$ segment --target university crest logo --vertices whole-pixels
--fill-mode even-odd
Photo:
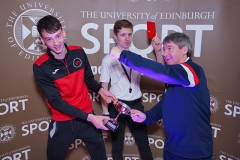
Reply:
[[[7,38],[11,48],[14,48],[14,52],[25,59],[31,60],[34,61],[40,56],[44,53],[46,52],[46,46],[42,44],[39,38],[39,34],[36,26],[38,21],[43,17],[47,15],[52,15],[59,19],[61,21],[63,28],[66,28],[65,23],[59,13],[55,11],[55,9],[46,4],[38,2],[31,2],[24,4],[20,5],[19,9],[15,11],[12,11],[11,15],[7,18],[7,22],[6,26],[7,28],[7,32],[9,37]]]

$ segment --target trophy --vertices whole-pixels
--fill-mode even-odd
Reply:
[[[105,125],[107,128],[114,132],[116,131],[119,125],[119,122],[118,124],[117,120],[120,114],[129,115],[131,114],[130,110],[131,108],[124,103],[123,102],[119,102],[115,105],[115,109],[116,108],[118,112],[117,116],[113,119],[107,121]]]

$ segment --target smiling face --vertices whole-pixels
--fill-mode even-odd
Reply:
[[[60,29],[53,33],[49,33],[45,30],[42,30],[40,38],[41,42],[47,46],[51,51],[51,52],[57,60],[58,59],[63,59],[66,53],[66,50],[64,44],[64,39],[66,35],[65,31],[64,29]]]
[[[163,57],[165,61],[168,65],[179,64],[185,62],[187,58],[188,47],[187,46],[183,46],[180,50],[179,46],[172,42],[168,42],[163,45],[163,49],[164,53],[163,52]]]
[[[116,44],[117,42],[117,47],[122,50],[128,50],[131,44],[132,38],[132,29],[130,28],[121,28],[117,34],[113,33],[113,39],[114,37]]]

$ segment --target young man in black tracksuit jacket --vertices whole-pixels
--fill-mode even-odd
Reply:
[[[37,26],[41,42],[47,46],[47,53],[43,54],[33,65],[33,70],[36,81],[42,90],[47,100],[47,105],[50,109],[52,114],[52,120],[49,126],[49,132],[47,148],[47,160],[64,160],[70,144],[76,139],[81,139],[86,146],[92,159],[95,160],[106,160],[107,158],[101,130],[109,130],[103,125],[103,120],[108,120],[110,117],[100,116],[96,116],[94,113],[90,98],[88,94],[88,88],[98,94],[109,103],[112,101],[116,102],[117,101],[115,96],[109,92],[103,89],[99,83],[95,81],[87,56],[82,48],[78,46],[67,46],[64,42],[64,40],[66,33],[62,27],[58,19],[50,15],[48,15],[39,20]]]

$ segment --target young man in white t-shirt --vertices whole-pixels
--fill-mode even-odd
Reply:
[[[117,97],[119,101],[123,102],[133,109],[144,111],[144,107],[141,102],[142,92],[141,94],[140,85],[141,73],[135,71],[126,66],[120,62],[116,59],[107,54],[102,61],[102,70],[100,80],[102,87],[107,90],[109,89],[111,93],[112,93]],[[121,114],[118,119],[119,127],[115,132],[111,132],[112,142],[112,156],[113,160],[123,160],[123,149],[124,145],[125,127],[127,123],[128,126],[135,139],[142,160],[151,160],[153,159],[151,150],[149,144],[148,139],[147,128],[146,124],[133,122],[130,116],[128,115]],[[113,30],[113,37],[116,43],[116,46],[121,50],[132,50],[129,48],[132,42],[133,24],[127,20],[119,20],[115,22]],[[115,118],[118,112],[113,104],[106,104],[108,103],[101,98],[102,109],[103,115],[108,116]],[[160,52],[161,43],[159,39],[155,39],[155,43],[153,44],[154,50],[158,49]],[[110,89],[109,88],[109,82],[111,82]]]

